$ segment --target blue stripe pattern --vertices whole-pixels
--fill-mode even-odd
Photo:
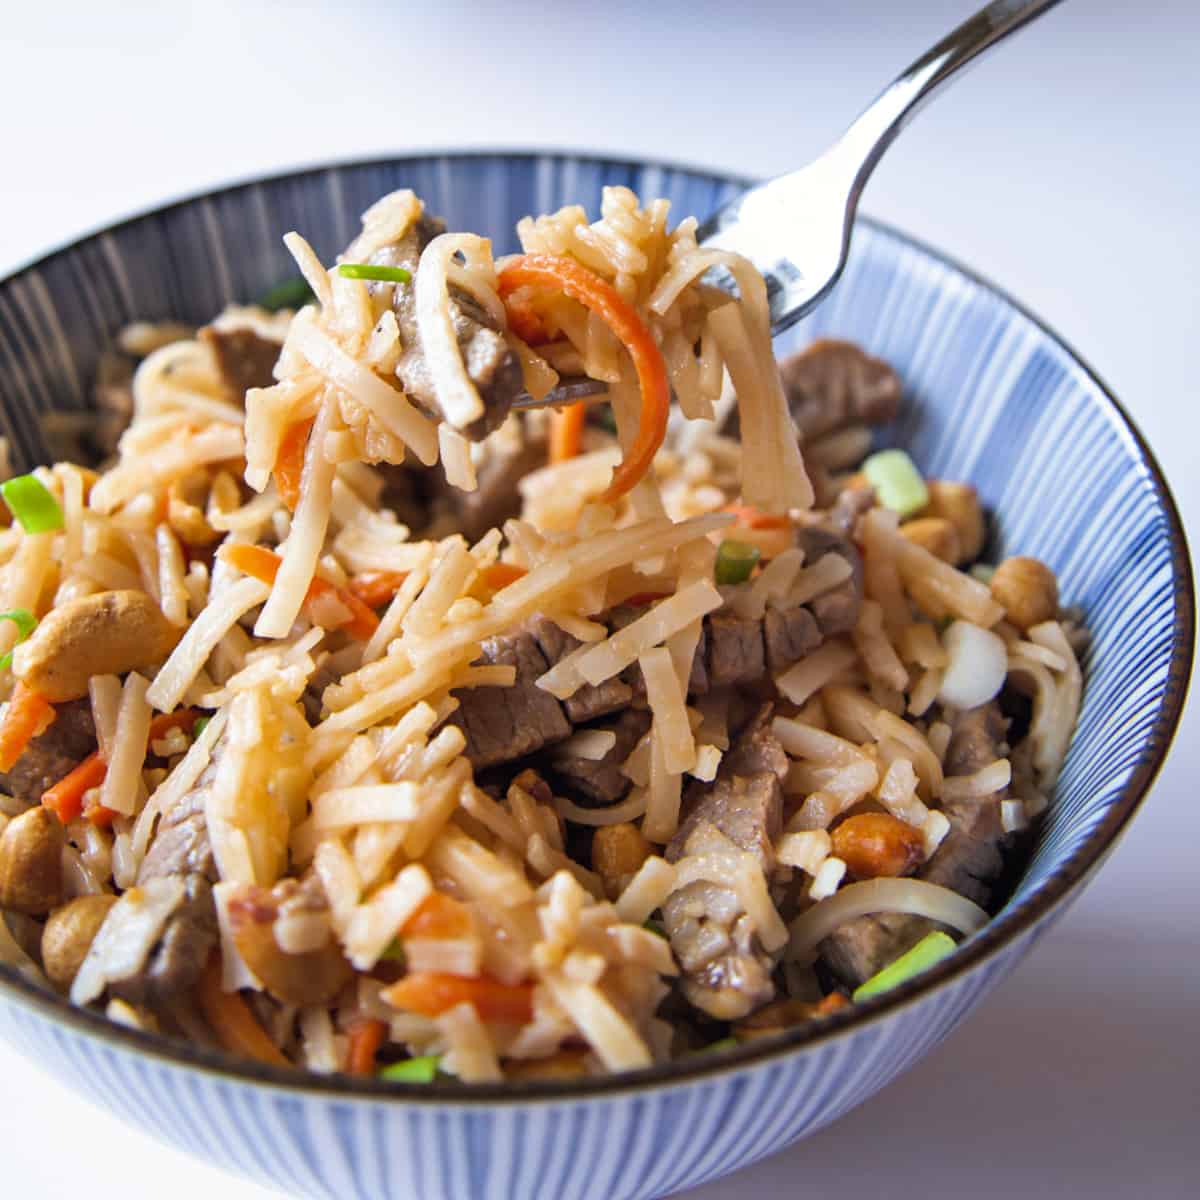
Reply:
[[[846,274],[829,302],[787,337],[787,348],[823,335],[852,338],[895,364],[907,383],[906,404],[885,440],[908,447],[927,474],[973,481],[994,517],[989,554],[1030,553],[1055,566],[1064,598],[1081,605],[1092,634],[1080,727],[1028,869],[997,921],[931,979],[874,1005],[863,1018],[834,1020],[829,1034],[680,1070],[653,1072],[635,1088],[612,1083],[573,1092],[545,1087],[483,1103],[455,1090],[395,1091],[331,1080],[298,1087],[200,1052],[174,1052],[40,995],[0,968],[0,1031],[55,1074],[154,1135],[292,1195],[337,1198],[640,1200],[675,1193],[754,1161],[838,1118],[911,1065],[945,1036],[1055,922],[1097,866],[1158,765],[1178,715],[1192,649],[1190,571],[1171,502],[1139,438],[1097,382],[1063,345],[1004,297],[941,258],[883,227],[861,225]],[[603,184],[619,183],[672,201],[676,216],[707,213],[737,191],[738,182],[676,168],[569,156],[463,155],[410,158],[318,170],[236,187],[136,218],[51,255],[0,284],[0,429],[26,467],[44,458],[36,415],[52,408],[84,410],[97,357],[121,326],[134,318],[204,320],[229,301],[249,299],[294,272],[279,236],[300,229],[326,260],[351,238],[361,212],[383,192],[409,185],[456,227],[490,233],[498,253],[513,250],[516,219],[575,201],[596,210]]]

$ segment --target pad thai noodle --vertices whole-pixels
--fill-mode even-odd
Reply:
[[[296,232],[284,238],[302,277],[263,304],[229,308],[200,330],[172,323],[130,325],[101,364],[89,418],[49,413],[42,434],[60,462],[5,479],[0,569],[0,960],[116,1022],[273,1064],[403,1081],[568,1078],[636,1069],[815,1023],[915,976],[989,921],[1051,796],[1080,707],[1082,630],[1046,564],[1023,556],[988,564],[986,515],[969,483],[924,477],[902,449],[880,448],[903,395],[896,371],[858,346],[826,339],[776,362],[763,279],[745,259],[698,245],[694,219],[669,226],[668,204],[609,187],[596,222],[577,206],[519,223],[520,255],[495,259],[487,238],[448,231],[409,190],[381,198],[332,267]],[[513,405],[580,376],[607,390],[560,410]]]

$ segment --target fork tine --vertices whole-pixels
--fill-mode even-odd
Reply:
[[[544,408],[573,404],[581,401],[598,402],[607,399],[608,393],[607,385],[602,382],[582,377],[566,377],[540,400],[536,400],[526,392],[520,393],[513,402],[512,409],[519,411],[532,411]]]

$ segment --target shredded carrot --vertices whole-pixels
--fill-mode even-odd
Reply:
[[[67,775],[42,794],[41,803],[56,813],[64,824],[77,819],[83,814],[84,799],[87,792],[102,785],[107,771],[107,763],[98,750],[85,759]],[[147,743],[147,750],[173,728],[192,725],[201,714],[193,708],[182,708],[170,713],[157,715],[151,721]],[[109,826],[117,813],[102,805],[95,805],[86,812],[89,821],[98,826]]]
[[[348,588],[341,588],[318,576],[313,578],[306,595],[306,604],[330,594],[351,613],[351,618],[343,624],[347,632],[359,640],[368,640],[380,623],[376,614]],[[238,570],[265,583],[273,584],[282,561],[279,555],[264,547],[246,544],[225,545],[219,553],[223,559]]]
[[[281,440],[273,471],[277,490],[280,497],[289,510],[294,511],[299,501],[301,481],[307,445],[315,417],[295,422],[288,427]]]
[[[524,577],[528,573],[525,569],[514,564],[502,562],[497,562],[485,568],[481,573],[484,583],[495,592]]]
[[[776,529],[788,527],[791,523],[786,515],[766,513],[752,506],[734,503],[725,506],[721,511],[730,512],[736,516],[738,524],[753,529]]]
[[[516,1024],[526,1024],[533,1016],[533,984],[508,985],[486,976],[467,978],[435,972],[415,972],[405,976],[383,993],[385,1000],[397,1008],[433,1017],[445,1012],[461,1003],[471,1003],[481,1019]]]
[[[460,939],[470,935],[475,928],[470,912],[463,903],[441,892],[435,891],[430,893],[401,929],[402,936],[425,939]]]
[[[582,445],[582,436],[586,411],[584,403],[577,403],[554,413],[552,419],[549,453],[550,463],[562,463],[579,455]]]
[[[349,582],[349,591],[371,609],[377,609],[390,602],[407,577],[408,572],[381,570],[361,573],[352,577]]]
[[[371,1076],[375,1073],[376,1056],[388,1029],[382,1020],[371,1018],[364,1018],[355,1022],[349,1027],[349,1042],[347,1062],[347,1072],[352,1075]]]
[[[237,993],[227,993],[223,990],[220,954],[213,954],[199,982],[198,997],[200,1009],[220,1044],[227,1050],[276,1066],[289,1066],[289,1062],[267,1035],[244,1000]]]
[[[506,311],[510,329],[530,346],[539,346],[551,340],[551,333],[542,314],[537,309],[534,298],[535,294],[532,288],[523,287],[515,290],[505,299]]]
[[[498,275],[500,294],[505,299],[522,286],[537,286],[559,290],[579,302],[606,322],[629,352],[638,376],[642,394],[642,408],[637,435],[601,499],[609,502],[631,490],[649,472],[654,456],[665,438],[669,410],[670,392],[665,362],[651,332],[633,307],[626,302],[609,283],[567,256],[525,255],[509,259]]]
[[[9,772],[32,740],[43,733],[56,719],[57,713],[54,707],[37,692],[18,682],[0,724],[0,771]]]

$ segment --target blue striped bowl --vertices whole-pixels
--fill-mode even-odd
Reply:
[[[855,339],[896,365],[908,385],[907,403],[890,439],[908,446],[929,474],[972,480],[995,515],[992,556],[1018,549],[1049,561],[1093,632],[1080,726],[1028,870],[999,916],[947,962],[901,989],[778,1042],[607,1080],[460,1089],[453,1085],[393,1086],[267,1070],[111,1026],[0,970],[0,1030],[48,1069],[166,1140],[295,1195],[337,1198],[626,1200],[674,1193],[756,1160],[833,1121],[911,1065],[948,1033],[1057,920],[1104,859],[1154,779],[1179,718],[1194,643],[1191,574],[1179,518],[1158,467],[1135,427],[1094,375],[1043,325],[978,278],[885,227],[866,222],[857,229],[850,267],[831,300],[793,336],[800,342],[828,333]],[[279,239],[290,228],[304,231],[326,260],[348,241],[366,205],[388,189],[411,186],[455,227],[491,234],[498,250],[510,250],[517,218],[577,200],[596,210],[602,184],[627,184],[644,197],[666,196],[678,215],[707,213],[743,186],[738,181],[673,167],[564,156],[485,154],[390,159],[292,174],[189,199],[107,229],[41,259],[0,284],[0,428],[24,464],[42,457],[35,414],[51,407],[84,409],[96,356],[122,324],[137,317],[204,320],[228,301],[252,297],[293,272]]]

